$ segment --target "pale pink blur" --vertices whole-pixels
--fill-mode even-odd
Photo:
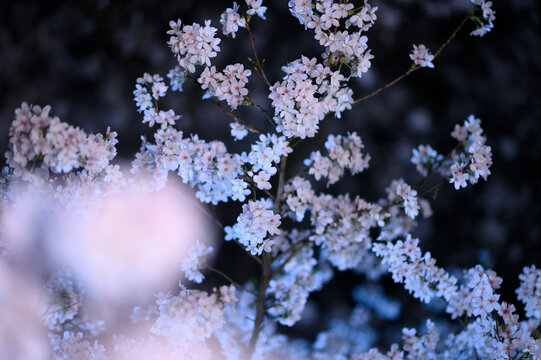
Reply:
[[[38,360],[50,358],[51,354],[47,334],[48,330],[41,321],[41,313],[43,309],[44,297],[40,290],[39,284],[31,283],[28,278],[23,278],[13,269],[7,266],[4,262],[0,261],[0,359],[21,360]]]
[[[138,186],[127,186],[113,195],[81,197],[68,206],[62,201],[54,200],[54,194],[47,194],[41,189],[23,189],[11,208],[4,212],[2,221],[5,226],[5,236],[10,254],[19,261],[28,262],[30,267],[38,266],[32,259],[38,258],[46,263],[41,265],[49,270],[66,266],[71,269],[78,283],[86,289],[85,298],[121,303],[126,300],[130,302],[150,300],[156,291],[165,291],[181,279],[181,262],[187,251],[197,239],[208,243],[212,237],[211,228],[195,203],[195,197],[180,184],[169,181],[167,186],[160,191],[134,190]],[[39,255],[31,254],[39,250]]]
[[[184,189],[170,183],[167,187],[157,192],[145,192],[125,191],[119,194],[106,197],[99,203],[89,200],[84,212],[58,217],[54,227],[49,228],[48,238],[53,256],[58,256],[58,260],[73,269],[74,274],[86,288],[89,296],[114,301],[147,299],[155,292],[165,289],[180,278],[180,264],[187,251],[197,239],[208,238],[199,209],[186,200],[191,194],[184,193]]]

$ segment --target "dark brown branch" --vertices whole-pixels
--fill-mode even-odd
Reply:
[[[246,99],[250,102],[251,105],[255,106],[264,114],[266,118],[273,127],[274,128],[276,128],[276,124],[273,119],[270,113],[261,106],[254,101],[250,96],[246,95],[245,98]]]
[[[270,282],[270,259],[268,253],[263,253],[263,273],[259,288],[256,304],[256,315],[247,353],[247,359],[252,359],[255,349],[260,331],[261,331],[265,313],[266,313],[265,306],[266,292]]]
[[[464,18],[460,24],[454,31],[451,35],[440,47],[434,54],[434,59],[438,57],[443,50],[454,38],[466,23],[472,16],[471,10],[465,18]]]
[[[248,32],[250,39],[251,45],[253,52],[256,64],[256,70],[262,77],[269,88],[271,87],[271,84],[266,76],[265,72],[264,72],[262,64],[260,61],[256,51],[254,39],[249,23],[250,22],[246,22],[246,28]]]
[[[235,120],[245,126],[249,131],[254,132],[260,133],[264,133],[266,132],[253,125],[244,120],[231,111],[230,111],[223,107],[221,103],[219,102],[213,102],[217,104],[222,112],[230,116]]]

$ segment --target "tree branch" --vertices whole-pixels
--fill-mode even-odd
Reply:
[[[248,32],[250,39],[251,45],[253,52],[256,64],[256,70],[262,77],[269,88],[271,87],[271,84],[266,76],[261,62],[260,61],[255,48],[255,44],[253,35],[248,20],[246,23],[246,28]]]
[[[213,103],[217,104],[222,112],[230,116],[235,120],[245,126],[249,131],[259,133],[266,133],[263,130],[247,122],[231,111],[230,111],[223,107],[223,105],[219,102],[213,101]]]

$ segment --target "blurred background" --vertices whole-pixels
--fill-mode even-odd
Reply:
[[[495,29],[482,38],[468,36],[474,25],[470,21],[435,62],[435,69],[422,69],[381,94],[358,105],[338,119],[331,118],[321,125],[320,138],[306,141],[294,155],[299,164],[316,147],[322,148],[327,134],[357,131],[372,158],[369,169],[356,177],[348,176],[328,190],[321,182],[318,190],[340,193],[348,191],[374,201],[385,195],[384,189],[393,179],[401,177],[412,185],[421,179],[409,161],[412,147],[428,143],[445,155],[455,144],[449,135],[456,123],[461,123],[472,113],[480,118],[493,153],[493,166],[489,180],[456,192],[451,185],[442,187],[431,201],[434,212],[433,218],[420,220],[414,235],[420,238],[423,250],[430,251],[440,266],[468,268],[478,263],[494,269],[503,277],[502,299],[514,302],[519,273],[525,265],[541,265],[541,5],[538,0],[494,2],[496,14]],[[166,43],[169,20],[180,18],[185,24],[209,19],[221,30],[219,15],[233,3],[226,1],[81,0],[1,0],[0,8],[0,152],[7,151],[8,131],[14,110],[23,102],[52,106],[52,114],[89,132],[104,132],[108,125],[119,134],[119,159],[130,161],[140,145],[140,135],[150,133],[132,101],[135,80],[145,72],[165,75],[176,63]],[[423,43],[434,52],[456,27],[469,10],[469,0],[372,0],[371,4],[379,7],[377,21],[367,34],[374,58],[370,72],[352,82],[355,98],[369,93],[407,70],[411,63],[408,55],[413,45]],[[254,17],[252,24],[259,56],[266,59],[266,73],[272,83],[282,78],[281,66],[304,55],[317,57],[323,50],[308,32],[290,15],[285,1],[265,1],[268,8],[266,22]],[[170,107],[183,116],[177,125],[186,133],[199,133],[203,139],[224,139],[233,150],[247,150],[246,144],[230,142],[228,119],[217,107],[201,100],[202,90],[186,82],[183,93],[170,93],[164,101],[164,108]],[[309,319],[288,330],[291,334],[310,338],[334,316],[346,315],[353,304],[351,290],[365,278],[344,272],[315,296],[308,309],[325,309],[325,315]],[[257,274],[255,263],[234,245],[224,244],[216,266],[241,282]],[[241,30],[235,40],[222,36],[221,52],[214,62],[218,68],[237,61],[249,65],[247,57],[251,55],[247,34]],[[386,293],[404,302],[401,325],[416,326],[428,311],[387,278],[384,283]],[[271,109],[264,84],[254,71],[249,86],[252,97],[265,108]],[[225,224],[232,224],[240,208],[237,204],[217,208],[217,217]],[[257,110],[242,108],[238,114],[261,126],[266,126],[264,117]],[[211,276],[211,282],[219,283],[223,280]]]

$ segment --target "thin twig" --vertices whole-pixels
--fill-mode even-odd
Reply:
[[[271,87],[271,84],[266,76],[261,63],[257,54],[255,46],[254,38],[250,27],[249,22],[246,22],[246,28],[248,32],[250,39],[251,45],[255,59],[256,63],[256,70],[262,77],[266,83],[269,88]]]
[[[299,171],[291,177],[285,182],[285,184],[289,184],[291,182],[297,177],[309,171],[310,167],[305,167]]]
[[[461,29],[472,16],[472,12],[470,11],[467,16],[463,19],[459,26],[458,26],[447,40],[447,41],[443,43],[440,47],[434,54],[434,59],[437,58],[442,51],[454,38]]]
[[[377,89],[371,93],[360,98],[355,100],[352,104],[357,104],[370,98],[377,95],[384,90],[392,86],[412,73],[422,67],[418,65],[414,65],[404,73],[396,78],[390,82]],[[443,50],[451,41],[457,34],[460,30],[471,17],[471,11],[462,21],[460,24],[453,32],[450,36],[440,47],[434,54],[434,61],[438,57]]]
[[[425,176],[413,187],[412,188],[413,190],[417,190],[421,188],[421,186],[425,184],[428,179],[434,172],[438,170],[442,167],[444,162],[451,158],[456,149],[460,147],[460,146],[464,144],[462,142],[458,142],[445,157],[436,163],[432,164],[426,176]]]
[[[280,305],[281,304],[277,301],[265,307],[265,311],[267,311],[272,308]]]
[[[287,250],[281,253],[274,258],[273,261],[274,262],[282,256],[283,256],[295,250],[295,246],[297,246],[306,242],[308,242],[309,239],[312,234],[310,234],[299,240],[294,244]]]
[[[436,190],[442,185],[445,183],[447,183],[447,179],[443,180],[437,184],[431,187],[423,192],[419,194],[419,196],[423,196],[432,192]]]
[[[412,67],[408,70],[408,71],[404,73],[390,82],[381,87],[369,94],[360,98],[355,100],[352,104],[357,104],[370,98],[377,95],[381,92],[387,88],[392,86],[413,72],[419,69],[421,67],[417,65],[416,65]]]
[[[304,139],[299,138],[294,142],[293,143],[293,138],[289,140],[290,146],[292,148],[293,148],[299,145],[303,140]]]
[[[82,303],[79,302],[76,302],[72,303],[67,305],[67,306],[59,308],[60,309],[54,310],[53,310],[44,314],[43,314],[42,318],[49,315],[63,311],[65,311],[72,308],[73,307],[78,305]]]
[[[247,122],[231,111],[227,110],[220,102],[214,101],[212,102],[216,104],[217,104],[222,112],[230,116],[235,120],[245,126],[249,131],[253,132],[262,133],[266,133],[263,130]]]
[[[271,281],[275,276],[279,274],[291,259],[297,255],[302,248],[308,244],[309,244],[308,240],[307,242],[302,242],[301,245],[296,248],[284,261],[284,262],[280,264],[278,268],[277,268],[271,273],[270,277]]]
[[[234,113],[224,108],[220,100],[216,99],[212,101],[211,102],[215,104],[219,107],[221,111],[230,116],[236,121],[240,123],[250,130],[252,132],[264,133],[266,132],[262,130],[244,120]],[[187,74],[187,78],[189,78],[196,87],[200,88],[201,84],[191,75]]]
[[[265,116],[270,123],[275,129],[276,125],[270,113],[265,109],[254,101],[250,96],[246,95],[245,98],[249,101],[251,105],[256,106]]]
[[[227,280],[232,284],[240,289],[249,293],[257,297],[257,293],[253,291],[248,289],[234,281],[233,279],[226,274],[219,270],[212,267],[207,264],[207,265],[204,266],[209,270],[221,276]]]
[[[253,179],[246,175],[247,176],[241,176],[240,178],[246,181],[248,184],[253,190],[254,196],[256,192],[256,191],[260,190],[262,191],[274,201],[274,195],[267,190],[265,189],[260,189],[258,188],[256,183]]]

